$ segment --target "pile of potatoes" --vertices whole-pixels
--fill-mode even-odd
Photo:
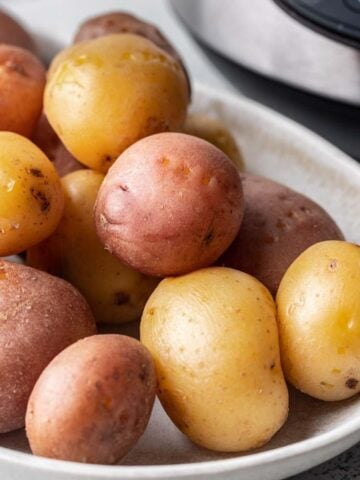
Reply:
[[[191,97],[190,78],[178,52],[157,28],[130,15],[116,12],[89,19],[78,29],[73,44],[56,55],[46,73],[30,37],[12,18],[0,13],[0,65],[0,257],[22,254],[27,265],[0,259],[0,434],[25,426],[33,454],[72,461],[111,464],[119,462],[137,442],[148,424],[156,393],[170,419],[190,439],[200,446],[222,452],[238,452],[257,448],[269,441],[285,422],[288,414],[288,391],[286,381],[315,398],[330,401],[346,399],[360,391],[360,247],[345,241],[336,223],[318,204],[301,194],[268,179],[245,172],[242,155],[228,129],[214,118],[187,113]],[[140,320],[140,341],[118,333],[120,324]],[[114,324],[114,333],[97,334],[96,324]]]

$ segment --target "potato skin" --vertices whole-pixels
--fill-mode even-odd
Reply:
[[[93,210],[98,191],[104,178],[103,174],[89,170],[81,170],[65,176],[62,181],[65,195],[65,207],[62,219],[55,233],[48,239],[29,250],[27,254],[27,263],[31,266],[41,269],[62,277],[78,288],[87,300],[98,322],[105,323],[122,323],[132,321],[140,318],[145,304],[159,280],[147,277],[123,264],[105,250],[97,236],[93,215]]]
[[[235,240],[219,262],[220,265],[241,270],[257,278],[275,295],[283,275],[292,262],[301,253],[312,244],[326,240],[343,240],[343,235],[333,219],[316,203],[303,195],[269,179],[249,174],[241,174],[244,192],[245,210],[242,225]]]
[[[81,340],[63,351],[49,364],[40,377],[30,397],[26,418],[26,431],[33,454],[59,459],[90,463],[109,464],[115,463],[128,453],[143,433],[147,425],[155,398],[156,382],[155,370],[151,356],[145,347],[137,340],[121,335],[98,335]]]
[[[0,256],[6,256],[16,254],[43,240],[53,232],[59,223],[62,214],[64,203],[63,192],[58,175],[53,165],[43,153],[32,143],[27,139],[11,132],[0,132],[0,183],[1,187],[0,192]]]
[[[159,397],[167,413],[180,430],[196,443],[209,449],[225,452],[243,451],[258,447],[267,442],[286,421],[288,410],[288,392],[281,369],[275,313],[275,306],[270,294],[264,286],[251,276],[235,270],[219,267],[211,267],[182,276],[163,280],[151,296],[145,308],[141,322],[141,341],[150,350],[155,363],[159,385]]]
[[[45,115],[42,114],[37,124],[31,140],[40,148],[54,165],[60,177],[62,177],[71,172],[86,168],[82,164],[75,159],[65,147],[50,125]]]
[[[244,171],[244,160],[241,152],[231,132],[223,125],[221,121],[209,116],[201,114],[189,114],[186,120],[182,132],[191,135],[201,138],[211,143],[224,152],[240,171]]]
[[[318,399],[330,401],[344,400],[360,392],[360,246],[341,241],[325,241],[312,246],[300,255],[291,265],[283,277],[277,295],[278,316],[282,361],[287,379],[300,390]]]
[[[243,203],[241,181],[236,169],[229,159],[218,149],[204,140],[179,133],[162,133],[141,140],[126,150],[112,167],[100,189],[95,209],[95,216],[98,235],[107,249],[121,260],[145,274],[156,276],[167,276],[185,273],[211,264],[223,253],[233,240],[240,226],[243,212]]]
[[[32,389],[40,374],[53,357],[66,347],[81,338],[96,333],[95,323],[88,305],[78,291],[66,282],[39,271],[22,265],[0,260],[0,403],[0,434],[23,427],[27,402]]]
[[[35,54],[37,53],[37,49],[35,44],[33,40],[27,31],[12,17],[6,13],[2,10],[0,10],[0,43],[14,45],[30,51]]]
[[[96,170],[106,172],[118,156],[129,146],[141,138],[159,132],[180,129],[184,123],[189,99],[186,78],[180,66],[172,57],[145,38],[129,34],[114,34],[78,44],[62,51],[54,60],[51,65],[44,98],[45,112],[50,123],[66,147],[78,161]]]
[[[1,69],[0,84],[0,130],[14,132],[25,136],[30,137],[42,110],[43,96],[45,85],[45,69],[38,59],[30,52],[21,48],[10,45],[0,44],[0,65]]]
[[[114,11],[90,18],[81,24],[74,38],[74,43],[91,40],[100,37],[111,34],[129,33],[141,36],[147,38],[160,48],[164,50],[174,58],[182,67],[188,83],[189,97],[191,93],[191,87],[188,73],[178,52],[160,30],[152,24],[144,21],[128,13],[118,11]]]

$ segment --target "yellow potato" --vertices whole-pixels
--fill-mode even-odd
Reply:
[[[181,431],[197,444],[210,449],[227,452],[248,450],[265,444],[283,424],[287,417],[288,407],[288,394],[280,363],[277,328],[274,303],[268,290],[253,277],[238,271],[221,267],[212,267],[181,276],[163,280],[151,296],[146,305],[141,322],[141,340],[150,351],[155,362],[159,386],[159,397],[167,413]]]
[[[53,233],[59,222],[63,211],[63,193],[59,177],[54,167],[47,157],[29,140],[17,134],[8,132],[0,132],[0,256],[4,256],[16,254],[40,242]]]
[[[360,391],[360,246],[342,241],[324,241],[311,246],[295,260],[284,275],[277,294],[278,315],[282,361],[286,377],[295,387],[316,398],[329,401],[341,400],[352,396]]]
[[[66,147],[79,161],[93,169],[106,172],[118,156],[129,146],[141,138],[160,132],[180,129],[184,123],[189,97],[187,81],[183,69],[173,57],[147,39],[136,35],[128,34],[113,34],[77,44],[63,51],[54,60],[49,71],[49,79],[45,92],[45,112],[50,123]]]
[[[221,150],[230,158],[240,171],[245,170],[243,156],[232,134],[224,125],[221,121],[209,116],[201,114],[192,114],[187,117],[182,131],[187,134],[201,138],[211,143]]]
[[[29,250],[27,260],[29,265],[63,277],[79,289],[85,297],[90,305],[97,321],[109,323],[121,323],[130,321],[140,318],[145,302],[159,281],[143,275],[120,262],[104,249],[96,234],[93,216],[93,209],[98,191],[104,177],[101,173],[89,170],[80,170],[64,176],[62,181],[65,194],[65,206],[63,218],[54,235],[41,244]]]

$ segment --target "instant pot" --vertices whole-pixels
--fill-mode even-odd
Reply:
[[[193,33],[209,46],[228,58],[252,70],[300,89],[356,106],[360,106],[360,0],[196,0],[173,0],[173,5],[180,16]]]

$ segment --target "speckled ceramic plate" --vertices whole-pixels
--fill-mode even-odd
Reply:
[[[285,426],[265,447],[251,453],[239,455],[223,455],[199,448],[186,439],[171,423],[157,402],[148,429],[133,451],[117,466],[96,466],[57,461],[31,456],[23,430],[0,436],[0,480],[70,480],[142,479],[251,480],[278,480],[305,470],[334,456],[360,440],[360,397],[337,403],[324,403],[291,391],[290,417]],[[193,111],[205,112],[221,119],[234,133],[244,153],[248,171],[261,174],[280,181],[309,196],[326,208],[339,224],[348,239],[360,243],[360,167],[346,155],[317,136],[289,120],[251,101],[228,94],[216,92],[198,85],[195,89]],[[42,2],[43,8],[50,7],[51,2]],[[75,12],[78,7],[76,2],[71,3]],[[97,2],[99,9],[104,8],[102,2]],[[94,0],[85,3],[94,5]]]

